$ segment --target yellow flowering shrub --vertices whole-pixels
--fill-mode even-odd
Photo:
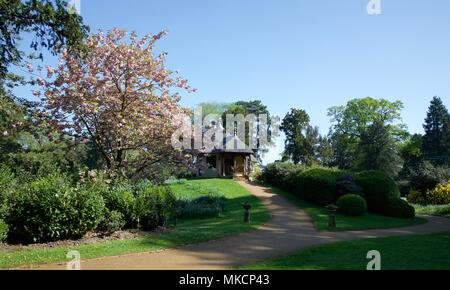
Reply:
[[[443,204],[450,204],[450,181],[447,181],[449,182],[439,184],[433,189],[426,192],[425,199],[428,205],[429,204],[434,204],[438,205]]]

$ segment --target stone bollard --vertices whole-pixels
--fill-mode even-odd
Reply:
[[[246,202],[247,203],[243,203],[242,206],[244,209],[244,218],[243,222],[246,223],[250,223],[250,210],[252,207],[252,205]]]
[[[335,214],[338,208],[333,204],[331,204],[326,207],[328,210],[328,228],[332,230],[336,228],[336,221]]]

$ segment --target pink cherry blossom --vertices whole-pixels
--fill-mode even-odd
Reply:
[[[54,69],[47,66],[47,81],[38,78],[38,83],[43,89],[47,108],[54,114],[60,115],[62,121],[72,120],[70,127],[81,136],[89,136],[99,150],[109,169],[115,169],[130,165],[129,156],[139,154],[142,166],[152,163],[163,157],[167,159],[176,154],[170,145],[171,134],[181,125],[172,121],[177,120],[176,116],[189,112],[179,105],[180,97],[178,92],[180,88],[188,93],[193,91],[188,82],[180,77],[173,77],[171,71],[165,67],[166,52],[156,55],[152,52],[156,42],[165,35],[164,31],[154,36],[148,35],[139,40],[136,34],[132,33],[129,39],[125,39],[127,33],[119,28],[105,33],[101,32],[86,39],[86,53],[78,57],[65,50],[61,50],[58,67]],[[141,165],[136,165],[136,172]]]

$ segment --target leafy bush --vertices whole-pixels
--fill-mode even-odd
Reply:
[[[213,194],[210,194],[193,199],[177,199],[177,217],[182,218],[197,218],[212,217],[216,216],[224,210],[225,202],[225,198],[223,195]]]
[[[450,179],[448,182],[444,183],[438,184],[434,189],[427,191],[426,196],[427,203],[430,204],[437,205],[450,204]]]
[[[353,194],[348,194],[341,196],[337,201],[337,203],[338,211],[343,214],[347,215],[356,216],[360,216],[364,215],[367,211],[367,205],[365,200],[361,196]]]
[[[6,240],[8,235],[8,225],[2,220],[0,220],[0,242],[2,242]]]
[[[133,213],[133,209],[135,202],[134,188],[130,181],[126,180],[117,180],[111,188],[100,181],[96,183],[93,187],[97,189],[100,192],[104,199],[106,208],[110,211],[115,211],[121,213],[123,218],[125,222],[125,226],[129,228],[134,226]]]
[[[410,181],[412,188],[419,191],[423,193],[436,187],[439,183],[443,183],[450,180],[450,167],[445,165],[439,166],[435,166],[429,162],[425,162],[420,165],[417,169],[412,172],[410,177]]]
[[[415,211],[414,207],[408,204],[409,203],[402,199],[392,199],[388,204],[386,208],[385,214],[386,214],[393,217],[406,218],[411,218],[415,216]]]
[[[336,190],[339,196],[341,196],[345,194],[352,194],[361,195],[362,193],[362,188],[356,184],[356,182],[355,178],[351,175],[347,174],[342,176],[337,179],[336,184]]]
[[[12,193],[17,185],[17,181],[14,175],[10,169],[10,168],[4,165],[0,165],[0,219],[5,216],[8,206],[7,208],[6,202],[8,198]]]
[[[408,202],[415,204],[424,205],[428,204],[427,203],[425,197],[425,193],[415,190],[413,190],[408,194],[407,198]]]
[[[437,185],[434,189],[423,192],[416,190],[412,190],[410,194],[407,197],[408,201],[415,204],[424,205],[444,205],[450,203],[450,192],[448,183],[443,183]]]
[[[123,217],[122,213],[121,213],[117,211],[111,211],[107,210],[104,216],[103,220],[102,220],[97,228],[98,231],[108,233],[112,233],[116,231],[120,230],[124,227],[126,223]]]
[[[176,199],[169,186],[149,186],[144,188],[144,187],[137,188],[136,195],[136,200],[134,208],[134,218],[137,222],[138,226],[144,230],[150,231],[155,229],[160,226],[165,226],[168,222],[175,214]]]
[[[26,183],[19,187],[16,193],[9,198],[8,203],[9,209],[5,217],[5,221],[9,227],[8,240],[13,243],[20,243],[47,242],[65,239],[79,238],[97,226],[103,217],[104,211],[104,202],[102,197],[84,186],[73,187],[64,176],[56,175],[53,175],[36,180],[30,183]]]
[[[312,203],[325,206],[335,202],[339,196],[336,190],[336,182],[343,174],[341,171],[333,169],[323,168],[314,168],[305,171],[298,175],[295,181],[295,190],[294,192],[302,198]]]
[[[250,172],[249,180],[252,181],[260,182],[264,182],[263,177],[263,173],[261,167],[259,165],[255,165],[251,173]]]
[[[261,177],[263,181],[269,184],[284,190],[291,191],[295,189],[295,185],[296,181],[298,175],[305,170],[305,167],[301,165],[296,165],[292,163],[282,162],[278,162],[267,165],[264,169]]]
[[[438,184],[434,189],[428,190],[424,193],[419,191],[415,191],[411,192],[408,196],[408,201],[416,204],[427,205],[441,205],[450,204],[450,181]]]
[[[369,213],[370,212],[383,214],[387,214],[389,213],[386,209],[392,199],[393,200],[400,199],[400,193],[395,181],[382,171],[364,171],[356,174],[356,180],[357,184],[363,188],[364,197],[367,203]]]

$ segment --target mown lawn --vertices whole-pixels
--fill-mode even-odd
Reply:
[[[365,270],[369,261],[366,257],[368,252],[375,249],[381,253],[381,269],[387,270],[406,269],[418,270],[439,269],[450,269],[450,232],[441,234],[380,238],[368,239],[356,241],[349,241],[314,247],[294,254],[258,264],[242,267],[242,269],[261,270],[279,270],[283,269],[287,270],[304,269],[330,269],[343,270],[348,269]]]
[[[179,220],[176,227],[170,232],[159,234],[153,234],[143,237],[126,240],[120,240],[96,244],[88,244],[71,247],[62,247],[43,249],[23,250],[11,252],[0,252],[0,268],[9,268],[22,265],[41,264],[67,261],[66,255],[69,250],[76,250],[80,252],[82,259],[92,258],[158,250],[215,239],[229,235],[256,229],[269,219],[269,214],[267,210],[256,197],[232,180],[220,179],[190,180],[185,184],[171,185],[176,195],[196,194],[187,184],[196,184],[218,190],[226,196],[225,210],[218,217],[201,219],[193,219]],[[253,205],[252,212],[252,223],[249,225],[242,223],[243,213],[241,204],[247,201]]]
[[[336,214],[336,231],[362,230],[367,229],[376,229],[387,228],[402,227],[426,223],[425,219],[417,217],[408,219],[390,217],[372,214],[366,214],[365,216],[357,217],[348,216],[340,214]],[[326,208],[315,205],[305,201],[290,193],[277,188],[271,187],[273,191],[281,195],[304,210],[312,219],[316,229],[322,231],[328,230],[328,212]]]

